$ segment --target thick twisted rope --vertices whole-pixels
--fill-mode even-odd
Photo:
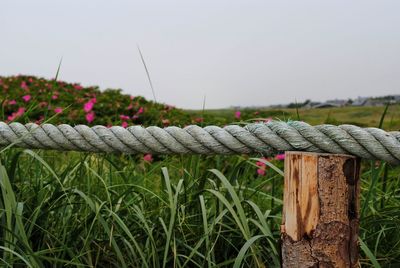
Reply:
[[[141,153],[162,154],[247,154],[258,153],[269,156],[281,151],[292,150],[314,152],[323,152],[341,154],[352,154],[363,158],[375,160],[383,160],[393,164],[400,164],[400,131],[388,132],[375,128],[362,128],[351,125],[342,125],[338,126],[328,125],[311,126],[307,123],[296,121],[287,122],[271,121],[272,122],[250,124],[243,127],[235,125],[226,126],[222,128],[215,126],[200,127],[195,125],[191,125],[184,128],[172,127],[161,128],[153,126],[145,128],[140,126],[134,126],[126,128],[115,126],[109,128],[102,126],[89,127],[84,125],[78,125],[74,127],[64,124],[56,126],[51,124],[40,125],[29,123],[25,125],[18,123],[7,124],[0,121],[0,147],[15,145],[19,147],[35,149],[46,149],[83,151],[112,153],[116,152],[131,154]]]

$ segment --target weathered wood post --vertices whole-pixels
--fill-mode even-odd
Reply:
[[[345,155],[299,152],[286,152],[284,168],[285,175],[284,184],[284,201],[281,230],[282,246],[282,267],[358,267],[358,240],[359,218],[359,195],[360,189],[359,176],[360,162],[358,158],[349,155]]]

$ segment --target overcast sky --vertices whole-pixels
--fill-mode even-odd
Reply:
[[[31,74],[48,78],[54,77],[59,60],[63,57],[59,79],[71,82],[79,82],[85,85],[98,85],[102,88],[122,88],[125,92],[153,99],[151,91],[137,47],[141,48],[154,85],[157,101],[185,108],[201,109],[204,96],[206,96],[206,108],[216,108],[237,105],[245,106],[277,104],[308,99],[319,100],[400,93],[400,1],[377,0],[373,1],[282,1],[232,1],[148,1],[108,1],[0,0],[0,75]]]

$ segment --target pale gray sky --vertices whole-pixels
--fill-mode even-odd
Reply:
[[[60,79],[71,82],[80,82],[84,85],[98,85],[102,88],[121,88],[128,93],[153,98],[137,48],[138,44],[144,55],[154,84],[157,100],[180,107],[200,109],[206,94],[206,108],[226,107],[232,105],[264,105],[302,101],[308,98],[316,100],[400,93],[400,0],[354,1],[308,1],[232,1],[108,1],[0,0],[0,75],[31,74],[49,78],[54,77],[59,60],[63,56]]]

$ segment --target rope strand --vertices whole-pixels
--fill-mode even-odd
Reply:
[[[0,121],[0,147],[5,147],[12,144],[21,148],[66,150],[96,152],[136,154],[141,153],[164,154],[202,154],[206,155],[221,154],[225,155],[234,154],[251,154],[258,153],[268,156],[287,150],[349,154],[372,160],[383,160],[393,164],[400,164],[400,131],[388,132],[375,128],[362,128],[351,125],[342,125],[338,126],[328,125],[311,126],[307,123],[296,121],[285,122],[277,121],[251,124],[244,127],[233,125],[223,127],[209,126],[203,128],[193,125],[181,128],[171,126],[163,129],[155,126],[148,127],[134,126],[126,128],[115,126],[108,128],[101,126],[89,127],[85,125],[72,126],[64,124],[56,126],[51,124],[38,125],[31,123],[24,125],[16,122],[8,124]]]

